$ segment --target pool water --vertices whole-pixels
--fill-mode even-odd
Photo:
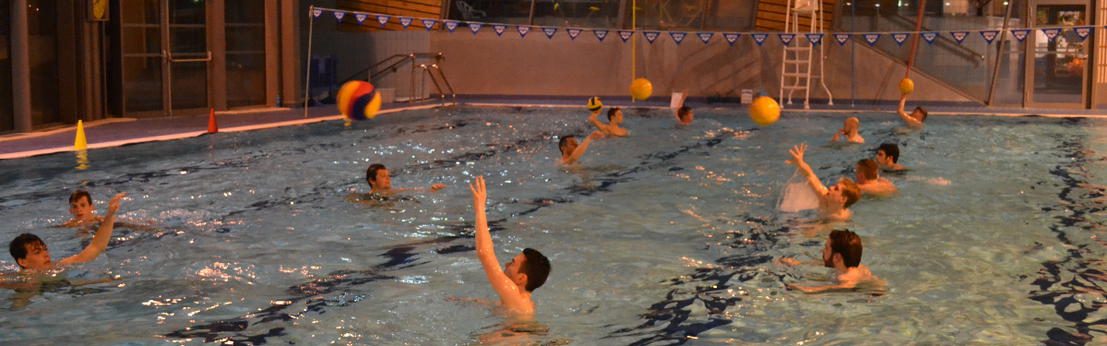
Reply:
[[[495,341],[514,329],[518,341],[552,344],[884,343],[889,344],[1005,344],[1102,342],[1107,339],[1105,210],[1104,184],[1107,123],[1101,120],[1024,117],[934,116],[922,131],[902,131],[900,120],[892,114],[857,113],[867,145],[825,145],[846,114],[787,114],[775,125],[757,128],[742,111],[699,109],[693,126],[676,127],[668,110],[627,109],[628,138],[597,140],[575,168],[556,166],[558,135],[590,133],[583,110],[527,108],[445,108],[391,114],[347,127],[334,122],[90,151],[90,168],[78,171],[72,153],[0,162],[0,215],[4,240],[29,231],[45,238],[56,261],[80,251],[82,240],[73,230],[49,227],[68,220],[66,197],[75,187],[90,190],[101,213],[112,193],[128,192],[119,217],[132,222],[155,224],[156,232],[117,228],[112,246],[96,261],[63,273],[74,281],[120,276],[119,282],[47,290],[22,308],[0,314],[0,344],[81,344],[238,342],[286,344],[464,344]],[[773,259],[820,257],[827,230],[811,223],[812,214],[775,212],[781,190],[795,168],[784,163],[790,146],[809,142],[807,161],[825,183],[853,174],[852,165],[883,142],[898,143],[907,174],[888,176],[901,190],[895,197],[860,200],[847,227],[864,238],[864,264],[889,284],[883,296],[856,292],[808,295],[783,287],[790,283],[815,284],[832,277],[826,268],[783,267]],[[535,291],[536,325],[509,326],[491,306],[452,297],[496,300],[473,253],[471,197],[465,184],[477,175],[488,178],[490,224],[499,258],[505,261],[525,247],[537,248],[550,258],[554,268],[547,284]],[[367,191],[365,168],[379,162],[389,166],[394,187],[449,186],[439,192],[412,192],[376,207],[349,202],[346,195]],[[16,294],[0,290],[0,305],[8,305]],[[6,255],[0,262],[7,273],[18,269]]]

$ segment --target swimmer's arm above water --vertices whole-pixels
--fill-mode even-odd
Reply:
[[[600,122],[597,119],[598,115],[600,114],[602,109],[598,109],[592,112],[588,119],[589,122],[605,133],[609,131],[608,125]]]
[[[526,305],[517,285],[504,273],[496,256],[493,243],[489,231],[485,209],[487,195],[485,182],[483,177],[478,176],[473,183],[469,185],[473,198],[476,251],[489,282],[500,298],[505,307],[512,308]]]
[[[822,183],[809,166],[804,160],[804,153],[807,147],[806,143],[802,143],[789,150],[789,153],[793,160],[787,160],[786,163],[794,165],[802,172],[811,187],[821,196],[826,194],[829,190]]]
[[[115,220],[115,215],[119,208],[121,200],[127,193],[121,193],[114,196],[109,203],[108,213],[104,215],[100,225],[100,228],[95,235],[90,245],[76,255],[64,259],[59,262],[59,265],[90,262],[105,250],[111,238],[113,232]]]
[[[901,96],[898,106],[897,112],[901,119],[908,125],[912,127],[920,127],[924,126],[923,123],[916,119],[910,115],[905,111],[905,106],[907,95],[905,94]]]
[[[567,159],[565,159],[563,163],[567,164],[571,164],[576,162],[586,151],[588,147],[595,139],[599,139],[604,137],[604,133],[598,130],[592,132],[587,138],[578,145]]]

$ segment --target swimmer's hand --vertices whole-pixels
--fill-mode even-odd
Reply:
[[[121,199],[127,195],[125,192],[115,195],[109,202],[108,212],[111,214],[115,214],[118,210],[120,206]]]
[[[781,258],[777,259],[777,262],[786,265],[793,266],[800,265],[804,264],[804,263],[800,261],[793,258],[789,258],[785,257],[786,258]]]
[[[804,154],[807,147],[806,143],[802,143],[794,146],[794,147],[788,151],[793,160],[786,160],[785,163],[799,166],[804,163]]]
[[[444,184],[434,184],[430,187],[430,191],[437,191],[445,188],[447,186]]]
[[[600,139],[604,138],[605,135],[604,134],[602,131],[596,130],[597,131],[593,131],[588,137],[588,139],[597,140],[595,139]]]

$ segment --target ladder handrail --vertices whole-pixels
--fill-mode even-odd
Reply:
[[[367,80],[377,79],[383,72],[387,71],[396,72],[399,66],[406,62],[414,63],[418,58],[434,58],[438,62],[444,58],[443,52],[416,52],[405,54],[396,54],[377,62],[372,65],[353,74],[340,82],[340,84],[353,80],[362,74],[368,72]],[[393,63],[382,69],[376,69],[376,68],[390,61]]]

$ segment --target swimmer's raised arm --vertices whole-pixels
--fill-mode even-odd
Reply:
[[[566,164],[571,164],[576,162],[579,158],[583,156],[591,142],[604,137],[604,133],[598,130],[592,132],[589,136],[576,147],[568,158],[563,162]]]
[[[512,309],[530,304],[529,298],[523,296],[518,285],[511,280],[503,271],[495,254],[494,246],[489,231],[485,209],[487,197],[486,187],[484,178],[478,176],[469,187],[472,194],[474,214],[476,252],[489,282],[500,298],[505,307]]]
[[[827,187],[823,184],[804,160],[804,153],[807,148],[806,143],[802,143],[789,150],[792,160],[787,160],[786,163],[794,165],[802,172],[811,187],[820,195],[826,195],[828,191]]]
[[[588,121],[600,130],[605,132],[609,131],[608,125],[598,121],[597,118],[601,112],[602,108],[591,112],[591,114],[588,119]]]
[[[84,263],[92,261],[105,250],[111,238],[113,232],[116,215],[120,205],[121,200],[127,193],[119,193],[112,198],[109,203],[108,213],[104,215],[99,228],[90,245],[76,255],[64,259],[59,262],[60,265],[75,263]]]
[[[907,94],[903,94],[900,99],[897,110],[897,112],[900,117],[908,126],[913,127],[923,127],[924,125],[922,122],[908,114],[905,110],[905,105],[907,97]]]

